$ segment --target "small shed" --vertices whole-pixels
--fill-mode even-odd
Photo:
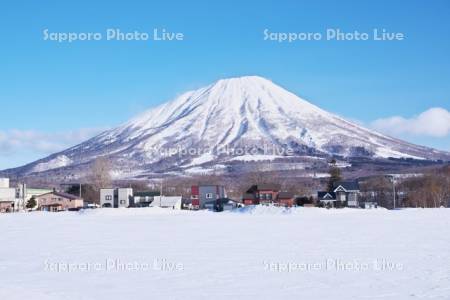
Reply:
[[[154,196],[152,201],[150,205],[150,207],[159,207],[166,208],[181,209],[182,203],[182,196]]]

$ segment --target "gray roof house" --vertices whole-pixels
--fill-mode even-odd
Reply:
[[[336,200],[339,201],[349,207],[359,207],[359,195],[360,191],[359,189],[359,185],[357,181],[339,181],[334,184],[333,191],[336,195]]]
[[[332,191],[319,191],[317,197],[318,197],[318,201],[324,204],[328,207],[342,207],[346,206],[351,207],[360,207],[359,198],[359,185],[357,181],[339,181],[334,184]]]

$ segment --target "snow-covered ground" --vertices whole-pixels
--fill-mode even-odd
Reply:
[[[0,214],[0,299],[230,299],[450,299],[450,209],[413,209],[394,211],[380,210],[330,210],[311,208],[289,210],[261,207],[256,209],[246,208],[238,212],[221,213],[177,211],[154,208],[142,209],[100,209],[83,212]]]

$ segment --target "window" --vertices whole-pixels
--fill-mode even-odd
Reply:
[[[260,195],[260,199],[263,200],[272,200],[272,194],[270,193],[261,193]]]
[[[206,198],[208,199],[212,199],[213,198],[213,194],[211,193],[206,193]]]
[[[112,196],[110,195],[106,195],[105,198],[105,200],[110,201],[112,200]]]
[[[127,202],[124,200],[120,200],[120,204],[125,204]]]

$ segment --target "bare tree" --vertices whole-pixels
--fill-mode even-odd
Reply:
[[[89,184],[91,184],[94,190],[98,191],[103,188],[111,187],[112,181],[110,173],[111,169],[111,165],[109,159],[106,157],[102,156],[97,158],[96,158],[91,167],[90,173],[88,176]]]
[[[424,176],[409,178],[402,183],[402,188],[407,192],[408,206],[432,207],[447,206],[450,199],[450,166],[446,166],[438,169],[434,168],[429,170]]]
[[[383,176],[377,176],[361,181],[360,186],[363,198],[373,200],[375,200],[380,206],[389,208],[393,207],[393,203],[392,184],[389,179]]]
[[[433,207],[439,207],[445,205],[446,195],[447,190],[446,192],[447,187],[445,183],[445,179],[441,176],[427,176],[426,181],[426,187]]]

